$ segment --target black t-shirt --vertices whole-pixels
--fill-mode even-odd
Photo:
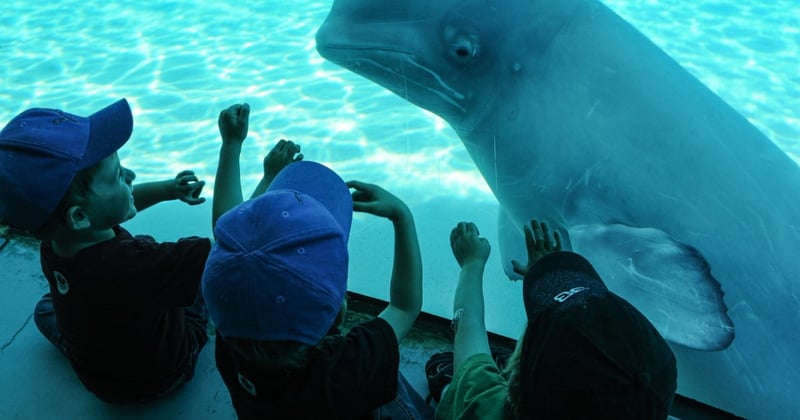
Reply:
[[[199,284],[211,244],[207,238],[190,237],[174,242],[159,243],[149,236],[133,236],[122,227],[115,227],[116,238],[85,248],[70,258],[59,257],[53,251],[49,241],[43,241],[41,247],[41,261],[43,272],[49,283],[58,327],[65,341],[72,365],[86,387],[101,398],[109,400],[136,400],[150,397],[165,390],[179,378],[188,362],[194,343],[191,332],[187,330],[183,307],[192,305],[198,293]]]
[[[230,348],[218,332],[216,340],[216,361],[218,369],[230,393],[234,407],[240,419],[353,419],[370,418],[373,410],[393,400],[397,393],[397,383],[399,364],[399,350],[395,334],[390,325],[380,317],[351,328],[347,335],[337,337],[324,347],[313,349],[308,367],[302,374],[280,378],[259,378],[253,373],[255,369],[238,360],[233,360]]]

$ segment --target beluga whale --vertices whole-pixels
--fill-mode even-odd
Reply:
[[[500,204],[499,241],[503,262],[525,259],[521,227],[533,218],[546,220],[563,234],[566,247],[587,256],[610,287],[641,310],[671,344],[678,360],[680,394],[749,418],[800,418],[796,395],[800,389],[800,259],[795,255],[800,249],[800,167],[761,132],[630,24],[597,0],[334,0],[329,14],[316,35],[317,50],[324,58],[380,84],[413,104],[439,115],[454,129]]]

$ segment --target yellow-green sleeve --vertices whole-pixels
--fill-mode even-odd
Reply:
[[[476,354],[467,359],[455,375],[437,407],[435,415],[436,420],[477,419],[485,420],[503,419],[504,407],[507,389],[505,381],[490,354]]]

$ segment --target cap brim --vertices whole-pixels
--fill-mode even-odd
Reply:
[[[352,199],[349,189],[343,180],[332,170],[316,162],[308,161],[299,161],[287,165],[275,178],[266,191],[289,190],[296,191],[310,196],[317,200],[324,205],[339,224],[347,236],[349,235],[352,219],[353,208]]]
[[[85,169],[101,161],[114,153],[126,143],[132,134],[133,124],[132,112],[127,100],[123,98],[89,116],[89,140],[83,158],[80,163],[79,169]]]

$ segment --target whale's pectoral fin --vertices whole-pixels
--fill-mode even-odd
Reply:
[[[696,350],[715,351],[727,348],[734,338],[734,325],[728,316],[721,285],[711,274],[709,265],[697,249],[674,240],[663,231],[651,228],[640,228],[619,224],[604,225],[581,225],[570,228],[570,235],[574,249],[578,252],[587,251],[584,255],[590,260],[606,283],[609,289],[626,299],[644,314],[667,340]]]

